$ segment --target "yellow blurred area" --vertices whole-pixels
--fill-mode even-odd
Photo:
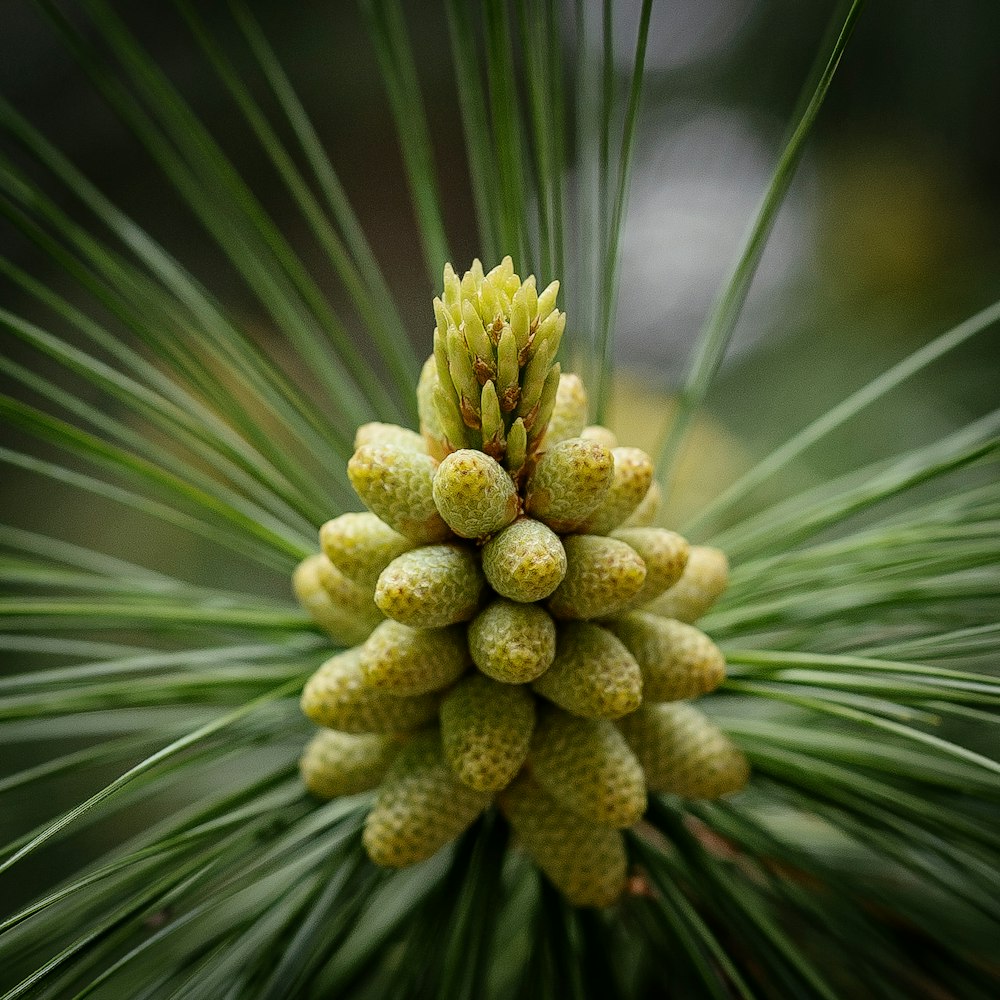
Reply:
[[[686,443],[679,457],[672,491],[660,511],[657,522],[666,526],[681,525],[703,507],[745,470],[750,460],[747,452],[736,438],[711,416],[701,414],[691,424]],[[617,435],[621,444],[642,448],[656,459],[676,408],[676,402],[672,397],[656,389],[638,375],[622,372],[613,380],[607,424]]]

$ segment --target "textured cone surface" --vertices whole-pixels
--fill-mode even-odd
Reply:
[[[363,836],[364,845],[372,861],[384,867],[401,868],[426,859],[465,830],[488,805],[491,797],[488,793],[478,792],[458,780],[443,757],[439,733],[435,730],[417,736],[401,750],[380,787],[375,804],[367,818]]]
[[[728,560],[720,549],[692,545],[686,567],[678,583],[648,605],[645,609],[665,617],[689,623],[695,621],[707,612],[727,587],[729,574]]]
[[[688,561],[690,546],[682,536],[666,529],[650,527],[625,527],[614,531],[610,537],[623,541],[636,551],[646,566],[646,577],[642,587],[632,600],[632,606],[646,604],[674,585],[680,578]]]
[[[371,600],[370,594],[345,578],[340,577],[345,585],[338,597],[334,597],[324,585],[324,579],[331,582],[334,578],[328,573],[332,566],[324,555],[319,554],[306,558],[293,573],[293,589],[299,602],[317,624],[339,644],[350,646],[362,642],[383,617]]]
[[[585,521],[601,503],[610,487],[614,473],[614,459],[611,451],[598,443],[580,438],[572,438],[561,442],[546,451],[533,470],[527,484],[525,509],[533,517],[545,523],[558,532],[567,532]]]
[[[482,564],[487,580],[498,593],[515,601],[530,603],[546,598],[558,587],[566,572],[567,566],[566,552],[558,536],[549,528],[540,522],[529,518],[522,518],[499,533],[484,546],[482,552]]]
[[[646,808],[645,778],[641,766],[619,730],[609,721],[578,718],[556,709],[546,712],[540,720],[531,746],[530,763],[532,776],[551,795],[575,812],[595,822],[618,828],[630,827],[640,819]]]
[[[433,497],[439,512],[451,529],[458,535],[465,538],[478,538],[493,534],[512,522],[518,514],[519,500],[516,487],[510,477],[500,464],[481,451],[463,449],[453,453],[443,460],[435,474],[433,482]]]
[[[445,756],[457,777],[465,784],[480,791],[495,792],[507,786],[517,774],[527,757],[535,720],[534,697],[523,687],[502,684],[480,674],[472,674],[457,685],[443,700],[440,712],[442,741]]]
[[[504,792],[501,798],[502,810],[530,856],[561,893],[574,905],[600,907],[612,905],[621,895],[626,884],[627,862],[623,837],[617,829],[586,821],[566,808],[527,776],[522,776]]]
[[[623,526],[632,527],[644,527],[654,525],[662,502],[662,490],[658,482],[654,478],[646,495],[632,514],[623,522]]]
[[[542,445],[547,448],[567,439],[579,437],[587,423],[588,402],[587,395],[580,377],[574,374],[562,373],[560,377],[554,405]]]
[[[614,448],[614,477],[604,500],[583,525],[583,529],[592,534],[606,534],[623,523],[633,514],[647,494],[653,480],[653,464],[649,456],[640,449],[628,447]]]
[[[494,601],[472,620],[468,628],[468,642],[473,661],[482,672],[495,680],[509,684],[523,684],[534,680],[546,671],[554,659],[556,648],[556,627],[550,615],[538,605],[519,603],[501,598]]]
[[[398,556],[380,575],[375,593],[375,603],[389,617],[415,628],[439,628],[472,618],[478,609],[484,586],[484,580],[476,553],[457,545],[427,545]]]
[[[355,434],[354,445],[355,451],[365,445],[392,444],[412,451],[426,452],[426,442],[420,434],[408,428],[393,424],[376,422],[371,422],[360,426]]]
[[[568,564],[564,578],[549,600],[548,607],[555,617],[566,619],[586,619],[608,616],[629,605],[645,583],[646,569],[641,557],[625,542],[603,536],[575,535],[562,539]]]
[[[317,724],[350,733],[384,733],[405,732],[417,728],[431,720],[437,713],[438,699],[432,695],[401,697],[365,687],[360,665],[360,649],[355,648],[340,654],[326,661],[307,682],[302,694],[301,707],[304,714]]]
[[[641,702],[642,682],[640,668],[626,648],[614,635],[597,625],[583,622],[568,622],[558,628],[556,657],[548,670],[533,683],[534,690],[570,713],[586,718],[616,718],[635,711]]]
[[[388,619],[378,626],[360,649],[360,665],[365,684],[368,688],[403,695],[416,695],[442,689],[457,680],[470,664],[463,627],[416,629]]]
[[[348,474],[354,490],[369,509],[391,527],[408,538],[421,543],[441,542],[451,534],[434,503],[432,485],[437,462],[430,456],[392,444],[370,444],[357,449],[348,464]]]
[[[379,576],[384,568],[395,558],[416,546],[413,541],[400,534],[372,513],[347,513],[325,523],[320,530],[320,543],[324,553],[334,566],[345,576],[356,583],[373,591]]]
[[[390,737],[373,734],[351,734],[329,730],[319,731],[307,746],[300,761],[300,772],[309,791],[320,798],[329,799],[339,796],[356,794],[373,788],[381,782],[399,749],[399,743]]]
[[[710,799],[740,790],[749,779],[749,766],[745,756],[716,725],[695,707],[683,702],[644,706],[638,712],[619,720],[618,724],[630,746],[643,766],[649,791],[674,793],[687,798]]]
[[[643,677],[643,697],[646,702],[676,701],[693,698],[716,689],[725,680],[725,660],[721,651],[710,638],[694,626],[646,612],[634,612],[602,623],[624,643],[639,664]]]

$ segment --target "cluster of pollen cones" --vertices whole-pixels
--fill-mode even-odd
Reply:
[[[321,553],[306,559],[294,573],[295,594],[317,623],[346,649],[323,664],[304,687],[302,711],[322,728],[302,755],[301,771],[311,792],[326,799],[378,788],[363,834],[366,851],[379,866],[404,867],[426,859],[469,827],[490,805],[497,804],[526,851],[562,893],[576,905],[603,906],[614,902],[626,886],[626,852],[621,830],[641,821],[650,791],[704,799],[739,790],[749,777],[746,758],[690,700],[715,689],[725,679],[724,655],[692,624],[723,592],[729,574],[724,554],[653,525],[659,501],[651,459],[639,449],[618,446],[612,431],[587,424],[587,398],[579,377],[563,374],[554,358],[566,319],[555,307],[557,283],[537,293],[533,276],[522,283],[508,258],[487,274],[477,262],[461,279],[446,266],[443,297],[435,301],[435,354],[427,360],[418,389],[421,432],[382,423],[360,427],[347,473],[368,512],[343,514],[320,528]]]

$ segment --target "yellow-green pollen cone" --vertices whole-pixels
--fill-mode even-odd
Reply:
[[[715,603],[728,583],[728,563],[720,550],[696,546],[656,522],[661,497],[650,457],[590,420],[585,384],[555,361],[567,318],[557,307],[558,281],[540,288],[533,275],[521,281],[509,257],[487,272],[477,259],[463,276],[446,265],[441,293],[433,302],[433,346],[416,387],[420,429],[375,422],[359,427],[347,474],[367,512],[339,514],[320,528],[319,551],[296,569],[293,590],[316,624],[344,649],[325,662],[304,687],[301,709],[320,728],[299,765],[308,791],[322,799],[374,791],[362,841],[373,863],[393,869],[419,863],[465,832],[485,810],[497,808],[513,828],[512,850],[525,850],[566,899],[578,906],[613,906],[629,884],[627,848],[621,830],[641,824],[649,793],[704,800],[739,791],[750,777],[746,756],[691,700],[715,690],[725,678],[725,654],[692,623]]]

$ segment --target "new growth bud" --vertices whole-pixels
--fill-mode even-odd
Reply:
[[[559,282],[553,282],[539,297],[533,276],[521,283],[508,256],[487,274],[477,260],[460,280],[449,264],[444,268],[442,297],[434,301],[435,389],[425,390],[435,407],[431,439],[442,440],[446,451],[475,448],[491,456],[516,476],[541,439],[555,403],[559,377],[555,359],[567,318],[555,306]],[[512,449],[509,441],[516,421],[522,422]]]

